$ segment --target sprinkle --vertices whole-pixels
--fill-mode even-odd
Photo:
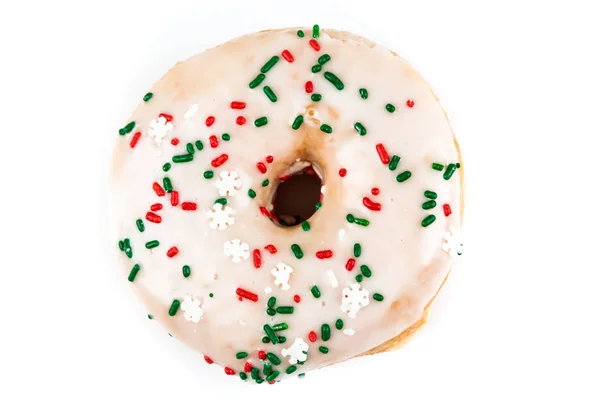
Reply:
[[[320,290],[319,289],[315,284],[310,290],[311,290],[311,292],[315,298],[320,298],[321,294]]]
[[[269,244],[264,247],[265,251],[266,250],[271,254],[276,254],[277,252],[276,246]]]
[[[269,179],[265,179],[261,184],[262,187],[264,187],[268,186],[269,182]]]
[[[315,205],[315,209],[318,210],[321,208],[322,204],[322,202],[317,202]]]
[[[387,151],[383,145],[383,144],[380,143],[376,145],[376,150],[382,163],[384,164],[388,164],[390,161]]]
[[[276,303],[276,298],[273,296],[272,296],[268,299],[267,306],[270,307],[274,307]]]
[[[414,105],[414,101],[410,99],[409,98],[406,102],[406,105],[410,108],[412,108]]]
[[[344,329],[343,334],[349,336],[353,336],[355,334],[355,330],[350,328],[346,328],[348,329]]]
[[[249,374],[252,369],[252,363],[249,361],[247,361],[244,366],[244,372]]]
[[[197,204],[194,202],[183,202],[181,206],[181,208],[185,211],[193,211],[197,209]]]
[[[169,114],[164,113],[160,113],[159,115],[159,119],[161,117],[165,119],[168,122],[172,122],[173,118],[173,116]]]
[[[331,335],[330,326],[327,324],[322,324],[321,329],[321,337],[323,341],[327,341],[330,339]]]
[[[436,218],[435,215],[429,215],[423,219],[421,223],[422,228],[423,227],[426,227],[433,223],[434,222]]]
[[[320,50],[320,46],[318,42],[316,40],[312,39],[309,42],[310,46],[316,51],[318,51]]]
[[[236,352],[236,357],[238,360],[241,359],[245,358],[249,355],[248,354],[247,352],[238,352],[237,354]]]
[[[158,215],[152,212],[147,212],[146,217],[147,220],[154,223],[160,223],[162,220],[162,218]]]
[[[136,225],[139,231],[140,232],[144,232],[145,228],[144,224],[142,219],[137,219],[136,221]]]
[[[171,142],[171,143],[173,146],[177,146],[179,143],[180,142],[178,138],[177,139],[176,137],[172,139]]]
[[[140,133],[139,131],[135,133],[131,140],[130,145],[131,148],[134,148],[138,142],[141,136],[141,131]]]
[[[165,196],[165,193],[161,186],[156,182],[154,182],[152,187],[156,194],[160,197]]]
[[[166,192],[168,193],[172,192],[172,185],[170,179],[167,177],[166,176],[163,180],[163,185]]]
[[[167,256],[170,258],[171,258],[178,254],[179,252],[178,248],[176,246],[172,246],[167,252]]]
[[[264,174],[265,173],[267,172],[267,169],[264,163],[260,162],[259,161],[256,165],[259,171]]]
[[[359,122],[356,122],[354,125],[354,129],[360,134],[358,135],[365,136],[367,133],[367,131],[363,124]]]
[[[265,217],[269,217],[271,216],[268,210],[264,207],[259,207],[260,210],[263,216],[264,215]]]
[[[282,57],[289,63],[290,63],[294,62],[294,58],[292,54],[287,49],[282,52]]]
[[[433,200],[429,200],[431,201],[427,201],[422,204],[422,208],[425,210],[431,209],[435,207],[436,206],[436,202]]]
[[[373,299],[377,301],[382,301],[384,300],[384,296],[378,293],[374,293],[373,295]]]
[[[294,295],[293,299],[295,303],[299,303],[301,300],[300,296],[298,295]]]
[[[399,182],[403,182],[409,179],[412,175],[413,174],[409,171],[405,171],[398,175],[397,174],[396,180]]]
[[[303,221],[301,225],[303,230],[304,231],[306,231],[304,232],[310,231],[310,225],[308,221]]]
[[[302,259],[303,257],[303,253],[299,245],[297,244],[293,244],[291,247],[292,251],[294,255],[297,259]]]
[[[314,331],[310,331],[308,335],[308,338],[310,342],[315,342],[317,340],[317,336],[315,332]]]
[[[297,367],[293,365],[290,366],[285,370],[286,374],[290,374],[294,373],[297,369]]]
[[[237,101],[232,101],[230,105],[231,109],[242,110],[240,109],[245,109],[246,105],[246,103],[245,102]],[[274,58],[278,59],[278,57],[276,55]],[[264,69],[268,63],[263,67]],[[262,69],[261,67],[261,71],[262,73]],[[277,61],[276,59],[275,63]],[[265,70],[264,72],[266,72]]]
[[[271,102],[277,102],[277,97],[273,91],[269,86],[264,86],[263,89],[263,91],[268,98]]]
[[[355,260],[351,258],[346,262],[345,268],[349,271],[353,271],[352,270],[355,266]]]
[[[380,211],[381,209],[381,204],[379,203],[374,202],[367,197],[364,197],[363,200],[363,205],[369,209],[369,210],[376,211]]]
[[[241,297],[245,298],[254,302],[257,302],[258,300],[258,295],[248,291],[241,288],[237,288],[236,290],[236,294]]]
[[[307,81],[305,84],[305,92],[310,94],[311,93],[313,92],[314,88],[314,86],[312,82],[311,81]]]
[[[320,346],[319,349],[320,352],[324,354],[326,354],[330,351],[329,350],[328,348],[324,346]]]
[[[452,212],[449,204],[444,204],[443,207],[444,214],[447,218],[450,214],[451,215]]]
[[[256,196],[256,192],[254,190],[250,189],[248,191],[248,196],[251,198],[255,198]]]
[[[372,273],[370,269],[367,265],[361,265],[360,269],[362,274],[366,277],[368,278],[372,276]]]
[[[427,191],[424,192],[424,196],[427,198],[432,199],[437,199],[437,193],[432,191],[427,190]]]
[[[211,161],[211,165],[215,168],[216,168],[224,164],[228,159],[228,155],[226,154],[222,154]]]
[[[148,249],[150,249],[158,247],[160,243],[159,242],[158,240],[154,240],[146,242],[145,247]]]
[[[260,85],[265,78],[266,76],[262,73],[258,75],[249,83],[249,87],[252,89],[256,88],[259,84]]]
[[[353,223],[355,221],[355,217],[351,214],[347,214],[346,216],[346,220],[350,223]]]
[[[145,102],[147,102],[153,97],[153,93],[151,92],[146,93],[143,97],[143,101]]]
[[[280,331],[288,329],[288,327],[287,323],[283,322],[284,323],[279,323],[272,326],[273,331]],[[292,313],[287,313],[290,314]]]
[[[392,156],[392,157],[388,167],[390,171],[394,171],[397,167],[400,160],[400,157],[396,155]]]
[[[360,88],[359,90],[359,94],[362,99],[367,99],[368,97],[368,92],[366,88]]]
[[[320,29],[319,25],[315,24],[313,27],[312,32],[313,38],[319,38]]]
[[[210,147],[213,148],[219,147],[218,146],[218,139],[215,135],[211,135],[209,138]]]
[[[168,172],[171,168],[171,164],[167,162],[168,163],[166,163],[162,166],[162,170],[165,172]]]
[[[438,163],[433,163],[432,165],[432,169],[440,171],[444,170],[443,169],[443,165]]]
[[[294,310],[294,307],[292,306],[280,306],[276,308],[276,312],[280,314],[293,314]],[[283,329],[287,329],[287,324],[283,323],[284,326],[285,324],[285,328]],[[273,329],[276,330],[274,325]]]
[[[134,281],[136,276],[140,269],[141,268],[139,264],[135,264],[133,268],[132,268],[128,277],[128,281],[131,282],[133,282]]]
[[[185,278],[189,277],[191,273],[191,270],[189,266],[188,265],[184,265],[182,268],[182,273]]]
[[[273,316],[277,314],[276,313],[275,309],[271,308],[267,308],[266,312],[269,316]],[[268,339],[267,337],[267,341],[268,343]]]
[[[303,38],[304,36],[304,32],[302,30],[298,30],[297,33],[298,37]]]
[[[330,258],[333,256],[333,252],[330,250],[321,250],[323,251],[319,251],[316,253],[316,257],[319,259],[325,259]]]
[[[274,161],[274,157],[272,155],[268,155],[265,159],[266,159],[267,163],[272,163]]]
[[[210,116],[206,119],[205,123],[207,127],[209,127],[213,125],[215,121],[215,117],[214,116]]]
[[[258,118],[254,121],[254,125],[257,127],[261,127],[267,124],[268,122],[268,120],[266,116]]]
[[[245,381],[246,379],[247,381],[247,374],[244,372],[240,372],[239,375],[241,379]]]
[[[214,295],[211,291],[211,293],[209,293],[209,297],[212,298],[214,297]]]
[[[195,150],[192,143],[187,143],[186,146],[186,150],[188,153],[189,154],[194,154]]]
[[[276,55],[274,55],[261,67],[260,72],[264,74],[265,73],[266,73],[279,61],[279,57]]]
[[[225,198],[220,198],[216,200],[215,199],[215,204],[217,203],[223,205],[223,206],[227,205],[227,199]]]
[[[172,161],[175,163],[179,163],[190,162],[193,160],[193,155],[188,153],[189,154],[177,155],[176,155],[172,157]]]
[[[317,73],[321,71],[322,70],[322,66],[317,64],[318,65],[313,65],[311,68],[311,72],[313,73]]]
[[[324,65],[325,64],[329,61],[330,61],[331,57],[327,54],[323,54],[320,58],[319,56],[318,62],[320,65]]]
[[[270,340],[271,340],[272,344],[277,344],[278,342],[277,337],[271,327],[267,324],[266,323],[263,327],[264,330]]]
[[[445,180],[449,180],[457,169],[456,164],[449,164],[446,168],[446,170],[443,175],[443,177]]]
[[[235,371],[229,367],[225,367],[224,370],[227,375],[235,375]]]
[[[213,362],[213,360],[209,357],[205,355],[204,357],[205,361],[209,364],[212,364]]]
[[[273,371],[272,373],[267,376],[266,377],[265,379],[270,383],[274,382],[277,377],[279,376],[280,372],[278,371]]]
[[[148,319],[152,320],[153,318],[154,317],[150,314],[148,314]]]
[[[292,125],[292,128],[295,130],[299,129],[303,122],[303,117],[302,115],[298,115],[295,119]]]
[[[364,226],[368,226],[370,223],[370,221],[366,219],[360,218],[355,218],[354,221],[357,225]]]
[[[172,316],[176,315],[180,305],[180,301],[176,299],[174,299],[169,309],[168,313],[171,317]],[[208,363],[208,360],[207,361]],[[211,362],[212,364],[212,361]]]
[[[360,283],[360,281],[361,283],[363,278],[361,274],[358,274],[355,278],[356,281]]]
[[[246,122],[246,118],[242,116],[238,116],[236,119],[236,124],[242,126],[240,125],[244,125]]]
[[[338,173],[340,177],[345,177],[347,173],[347,170],[345,168],[341,168]]]
[[[262,263],[261,254],[259,249],[254,249],[253,254],[253,263],[255,268],[260,268]],[[272,305],[269,305],[269,307],[272,307]]]
[[[197,140],[196,142],[195,140],[195,144],[196,148],[200,151],[203,150],[204,147],[202,142],[201,140]]]
[[[385,107],[387,111],[391,113],[395,112],[395,106],[389,103],[385,105]]]
[[[135,122],[133,121],[129,122],[129,123],[119,130],[119,134],[122,136],[129,133],[133,130],[135,126]]]
[[[328,269],[326,272],[326,274],[329,280],[332,287],[333,288],[337,288],[339,284],[334,272],[333,271],[332,269]]]
[[[374,187],[371,191],[372,195],[377,196],[380,192],[380,190],[378,188]]]
[[[362,250],[361,246],[359,243],[355,243],[353,247],[353,253],[354,257],[359,258],[362,252]]]
[[[254,367],[251,370],[251,375],[252,379],[258,379],[258,376],[259,372],[258,368]]]
[[[340,330],[343,329],[344,324],[342,319],[337,319],[335,323],[335,325],[336,329]]]
[[[124,250],[128,258],[132,258],[133,254],[130,244],[130,242],[129,238],[127,238],[123,240],[123,252]]]
[[[320,130],[328,134],[331,134],[332,132],[332,127],[326,124],[322,124],[320,127]]]
[[[312,94],[311,96],[311,100],[314,102],[318,102],[322,99],[322,95],[320,94]]]
[[[456,167],[459,168],[461,167],[460,163],[456,163]]]
[[[227,133],[223,133],[221,137],[224,141],[229,141],[231,138],[231,136]]]
[[[325,72],[324,75],[325,79],[326,79],[332,83],[338,90],[342,90],[344,89],[344,85],[342,81],[334,74],[330,72]]]

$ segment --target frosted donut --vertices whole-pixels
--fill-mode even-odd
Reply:
[[[146,94],[128,122],[119,131],[112,171],[120,259],[127,278],[150,314],[172,334],[229,373],[249,382],[273,382],[358,356],[395,348],[425,322],[428,306],[444,282],[457,255],[461,255],[462,171],[458,146],[444,112],[428,86],[403,58],[365,39],[345,32],[315,28],[258,32],[243,36],[177,64]]]

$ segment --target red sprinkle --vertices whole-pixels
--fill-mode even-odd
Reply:
[[[301,301],[301,297],[298,295],[294,295],[293,299],[295,303],[299,303]]]
[[[171,258],[178,254],[179,252],[178,248],[176,246],[172,246],[167,252],[167,256],[170,258]]]
[[[252,367],[252,366],[251,362],[247,361],[244,366],[244,371],[245,373],[249,373],[251,371]]]
[[[171,193],[170,202],[172,206],[177,206],[179,201],[179,197],[178,192],[173,190]]]
[[[161,223],[162,219],[160,216],[152,212],[147,212],[146,217],[147,220],[154,223]]]
[[[366,197],[364,197],[363,200],[363,205],[369,209],[369,210],[376,211],[380,211],[381,209],[382,208],[380,203],[376,203]]]
[[[376,149],[382,163],[384,164],[388,164],[390,160],[389,157],[389,156],[383,144],[380,143],[376,145]]]
[[[450,215],[452,212],[449,204],[444,204],[443,207],[444,214],[446,217]]]
[[[253,261],[255,268],[260,268],[262,263],[261,254],[259,249],[255,249],[253,252]]]
[[[181,208],[185,211],[193,211],[197,209],[197,204],[194,202],[183,202],[181,206]]]
[[[205,361],[209,364],[212,364],[213,362],[213,360],[209,357],[205,355],[204,357]]]
[[[346,270],[351,271],[354,269],[355,265],[355,259],[351,258],[349,258],[345,266]]]
[[[244,298],[245,298],[254,302],[257,302],[258,300],[258,295],[255,294],[251,292],[245,290],[241,288],[239,288],[236,290],[236,294],[241,297]]]
[[[215,148],[218,147],[218,139],[215,135],[211,135],[209,138],[210,146],[211,148]]]
[[[152,187],[156,194],[160,197],[164,196],[165,194],[165,192],[160,185],[156,182],[154,182]]]
[[[171,144],[174,146],[177,146],[179,143],[180,142],[178,138],[174,138],[171,140]]]
[[[156,203],[150,206],[151,211],[157,211],[162,209],[163,208],[162,204],[158,203]]]
[[[319,259],[325,259],[330,258],[333,256],[333,252],[330,250],[321,250],[323,251],[319,251],[316,253],[316,257]]]
[[[162,113],[158,115],[160,116],[158,117],[162,117],[165,118],[167,122],[171,122],[173,119],[173,118],[170,114]]]
[[[314,86],[312,82],[311,81],[307,81],[305,84],[305,92],[310,94],[311,93],[314,91]]]
[[[246,105],[246,103],[245,102],[237,101],[232,101],[231,104],[231,109],[236,109],[240,110],[241,109],[245,109]]]
[[[227,375],[235,375],[235,371],[229,367],[225,367],[224,370]]]
[[[347,173],[347,170],[345,168],[341,168],[339,171],[339,176],[341,177],[345,177]]]
[[[216,168],[224,164],[228,159],[228,155],[227,154],[223,154],[219,156],[211,161],[211,165]]]
[[[274,159],[274,158],[272,155],[268,155],[266,158],[266,160],[268,163],[272,163]]]
[[[277,178],[281,181],[284,181],[288,179],[293,175],[289,174],[287,175],[282,175]]]
[[[246,122],[246,118],[242,116],[238,116],[236,119],[236,124],[242,126],[240,125],[244,125]]]
[[[264,174],[265,173],[267,172],[267,169],[264,163],[260,162],[258,162],[257,165],[256,165],[259,171]]]
[[[264,207],[260,207],[260,210],[263,215],[267,217],[270,217],[270,214],[268,210]]]
[[[287,62],[292,63],[294,60],[294,58],[292,54],[287,49],[282,52],[283,59],[284,58]]]
[[[139,140],[141,136],[141,132],[137,131],[132,138],[131,142],[130,143],[130,147],[133,148],[135,147]]]
[[[271,254],[276,254],[277,252],[277,250],[275,246],[271,244],[269,244],[264,247],[265,251],[266,250]]]
[[[258,358],[262,360],[266,359],[266,352],[262,350],[261,350],[259,351],[258,352]]]
[[[213,116],[209,116],[206,120],[206,126],[209,127],[213,125],[215,121],[215,117]]]
[[[315,342],[317,340],[317,336],[315,332],[314,331],[310,331],[308,335],[308,338],[310,342]]]
[[[274,379],[273,381],[269,381],[268,384],[271,385],[276,383],[276,382]]]
[[[315,51],[319,51],[320,50],[320,46],[318,42],[316,40],[312,39],[308,42]]]
[[[374,187],[371,191],[372,195],[377,196],[380,192],[380,190],[378,188]]]
[[[406,105],[410,108],[412,108],[414,105],[414,101],[410,99],[408,99],[406,103]]]

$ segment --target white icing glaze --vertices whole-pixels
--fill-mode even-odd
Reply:
[[[151,88],[152,100],[140,104],[130,120],[136,123],[133,133],[118,137],[113,168],[113,185],[117,198],[120,239],[129,238],[134,256],[121,258],[128,274],[134,263],[142,266],[132,285],[152,315],[173,335],[220,364],[240,373],[247,359],[258,366],[257,350],[261,349],[302,362],[296,374],[351,358],[399,335],[422,317],[424,308],[435,295],[451,267],[455,236],[444,236],[460,225],[461,200],[460,170],[448,181],[430,165],[435,162],[445,165],[459,161],[459,154],[443,110],[426,84],[403,59],[360,37],[335,31],[322,31],[318,41],[322,49],[318,53],[293,29],[247,35],[179,63]],[[308,159],[325,180],[323,206],[309,219],[311,230],[279,227],[263,216],[259,207],[270,207],[269,200],[278,177]],[[281,58],[255,90],[247,86],[267,60],[287,48],[295,58],[292,64]],[[264,326],[287,322],[289,329],[275,333],[287,336],[287,344],[263,344]],[[180,199],[175,207],[170,204],[171,193],[158,198],[152,189],[153,181],[161,184],[167,175]],[[381,142],[390,154],[402,157],[398,168],[392,172],[380,160],[374,147]],[[172,156],[186,154],[186,144],[201,140],[204,150],[195,149],[193,162],[172,163]],[[320,332],[322,323],[332,326],[329,342],[304,343],[310,331]],[[294,306],[294,314],[266,315],[268,296],[276,296],[277,306]],[[362,253],[350,273],[345,267],[354,243],[362,244]],[[153,203],[162,203],[160,224],[143,218]],[[437,192],[436,208],[422,210],[425,189]],[[274,283],[273,265],[294,266],[289,281],[278,271]],[[341,91],[323,77],[326,70],[334,73],[345,83]],[[314,104],[303,87],[307,80],[314,82],[314,92],[324,97]],[[324,53],[332,56],[319,73],[311,74],[311,68]],[[230,133],[231,141],[219,140],[218,148],[209,147],[209,136]],[[367,228],[345,220],[348,212],[371,222]],[[369,266],[373,275],[356,284],[361,264]],[[226,171],[235,171],[240,179],[214,184]],[[238,287],[257,295],[258,301],[237,298]],[[381,211],[371,211],[362,204],[364,196],[381,205]],[[168,312],[174,299],[183,300],[180,313],[170,316]],[[134,147],[130,148],[130,137],[136,131],[147,132]],[[230,158],[220,167],[213,167],[210,162],[223,153]],[[289,247],[299,243],[305,257],[297,260]],[[315,253],[326,248],[334,251],[331,258],[317,259]],[[421,225],[422,219],[432,213],[438,219],[425,229]],[[262,91],[267,84],[279,99],[272,103]],[[353,327],[339,331],[333,326],[339,317]],[[403,171],[412,171],[412,178],[400,183],[394,178]],[[261,265],[255,268],[250,252],[260,249]],[[304,123],[297,131],[290,127],[298,115],[304,115]],[[182,211],[181,202],[196,202],[197,210]],[[368,129],[363,137],[353,127],[358,120]],[[255,128],[253,121],[267,115],[269,124]],[[191,266],[192,274],[186,279],[180,272],[183,264]],[[231,109],[231,101],[245,101],[245,109]],[[322,123],[332,126],[332,135],[318,130]],[[309,290],[316,284],[322,295],[316,300]],[[157,117],[163,112],[174,117],[170,124]],[[136,227],[136,219],[142,219],[146,228],[141,234]],[[255,165],[260,161],[267,166],[267,174],[262,174]],[[180,252],[169,258],[166,251],[176,245]],[[156,239],[161,245],[150,250],[144,245]],[[227,195],[227,206],[214,203],[217,198]],[[448,204],[453,212],[446,218],[441,205]],[[384,294],[384,301],[371,301],[373,293]],[[368,88],[369,98],[359,97],[359,88]],[[276,255],[264,250],[267,243],[276,246]],[[202,177],[207,169],[216,172],[212,180]],[[385,110],[387,102],[397,106],[393,114]],[[238,360],[234,354],[248,351],[249,357]],[[235,122],[241,115],[248,121],[241,126]],[[206,126],[208,116],[215,116],[214,125]],[[160,168],[169,161],[172,165],[167,173]],[[342,179],[337,172],[346,167],[347,175]],[[257,192],[256,199],[247,195],[249,188]],[[371,195],[372,187],[380,188],[380,195]],[[267,188],[260,185],[266,177],[271,181]],[[328,346],[327,355],[318,350],[319,346]],[[170,143],[172,137],[181,141],[176,147]],[[271,164],[264,160],[269,154],[275,158]],[[408,98],[415,102],[413,108],[406,105]],[[293,295],[300,295],[301,301],[295,304]],[[280,369],[279,379],[288,376]]]

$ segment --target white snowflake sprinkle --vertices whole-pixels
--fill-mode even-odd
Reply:
[[[197,323],[201,320],[204,313],[204,311],[201,307],[200,300],[189,295],[186,295],[183,301],[180,306],[181,309],[184,313],[184,317],[187,321]]]
[[[197,111],[198,109],[198,104],[193,104],[188,108],[184,114],[184,119],[187,120],[191,119]]]
[[[452,229],[444,235],[443,240],[442,249],[452,256],[458,256],[462,255],[463,251],[463,245],[461,241],[459,232],[455,229]]]
[[[347,328],[343,330],[343,334],[347,335],[348,336],[353,336],[355,334],[355,330],[351,328]]]
[[[225,255],[231,257],[232,261],[237,264],[244,260],[248,259],[250,254],[249,251],[249,246],[246,242],[242,242],[238,239],[233,239],[233,240],[225,242],[223,246],[224,252]]]
[[[239,189],[240,189],[242,185],[241,181],[237,172],[233,171],[228,171],[224,170],[219,174],[219,178],[216,180],[215,184],[221,196],[234,196]]]
[[[206,217],[210,219],[209,225],[212,229],[225,230],[230,226],[234,224],[235,220],[234,216],[235,212],[231,207],[223,205],[219,203],[215,203],[210,211],[205,212]]]
[[[271,293],[272,292],[272,288],[267,286],[267,287],[264,288],[264,293],[267,294]]]
[[[286,357],[289,356],[289,363],[293,365],[297,364],[298,362],[302,362],[306,361],[307,357],[307,353],[310,346],[301,338],[295,338],[294,342],[289,348],[285,349],[285,348],[281,350],[282,357]]]
[[[293,268],[282,262],[276,263],[276,267],[271,270],[271,274],[275,277],[274,282],[275,286],[280,286],[282,290],[289,290],[290,288],[289,281],[291,273],[293,273]]]
[[[329,280],[332,287],[333,288],[337,288],[338,286],[338,281],[332,269],[328,269],[326,272],[327,277]]]
[[[164,138],[171,132],[173,128],[173,124],[167,121],[165,117],[161,116],[156,119],[150,121],[149,125],[148,134],[152,139],[156,145],[160,146]]]
[[[354,283],[347,287],[342,290],[342,303],[341,307],[342,311],[346,313],[351,318],[355,318],[358,311],[369,304],[369,290],[362,288],[361,290],[359,283]]]

